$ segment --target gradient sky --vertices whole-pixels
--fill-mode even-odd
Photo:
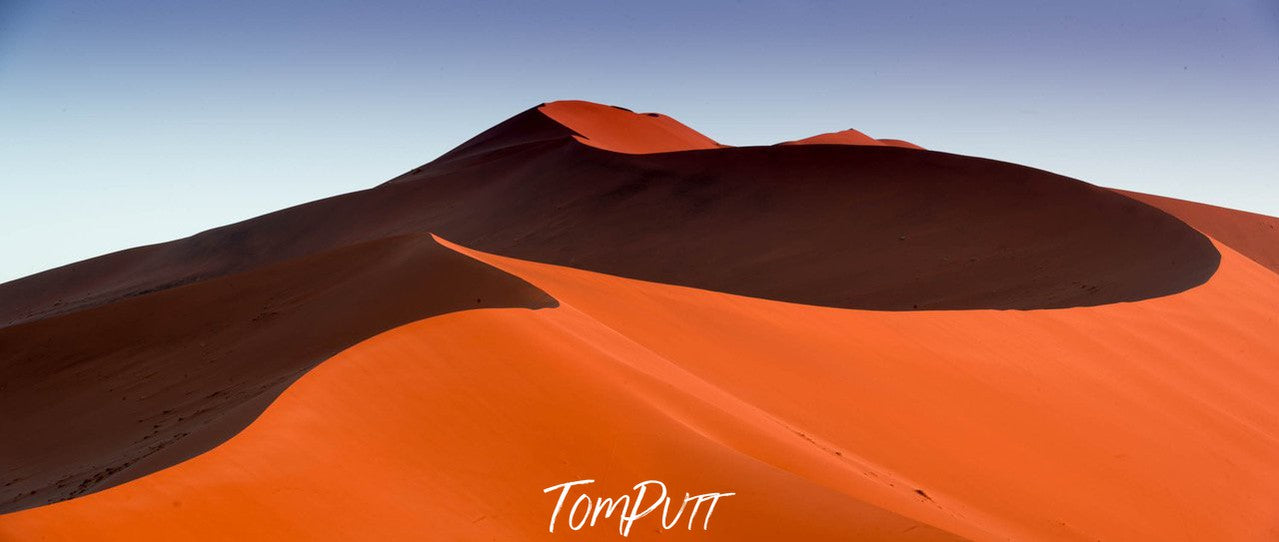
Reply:
[[[129,246],[164,241],[317,198],[369,187],[429,160],[497,122],[545,100],[584,99],[669,114],[721,142],[736,145],[765,144],[853,127],[877,137],[904,138],[926,147],[1026,164],[1093,182],[1279,216],[1279,0],[1106,1],[645,2],[304,2],[0,1],[0,255],[0,282]]]

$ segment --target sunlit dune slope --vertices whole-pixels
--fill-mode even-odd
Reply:
[[[597,148],[625,153],[650,153],[717,148],[721,145],[670,117],[656,113],[637,113],[615,106],[604,107],[593,103],[581,101],[559,101],[543,105],[537,110],[556,122],[573,130],[577,140]]]
[[[897,139],[878,139],[879,142],[885,145],[920,150],[924,150],[924,147],[918,145],[911,142]]]
[[[848,145],[890,146],[922,150],[922,147],[906,141],[894,139],[876,139],[854,129],[849,129],[842,131],[821,134],[798,140],[781,143],[781,145],[801,145],[824,144]]]
[[[614,495],[640,479],[661,478],[678,491],[732,490],[740,494],[722,503],[708,532],[671,531],[659,536],[723,540],[939,540],[953,536],[976,540],[1265,540],[1279,533],[1267,495],[1279,493],[1278,414],[1272,391],[1279,382],[1278,347],[1257,331],[1273,325],[1279,287],[1276,275],[1225,247],[1221,269],[1208,284],[1179,295],[1126,304],[1048,311],[871,312],[789,304],[638,281],[475,253],[559,299],[557,309],[471,311],[426,319],[367,340],[309,373],[242,434],[197,459],[102,493],[0,518],[0,532],[17,540],[36,532],[50,540],[267,538],[271,539],[544,538],[553,501],[539,489],[565,481],[594,477]],[[657,537],[652,524],[640,522],[631,538]]]
[[[811,144],[837,144],[883,146],[883,144],[875,139],[859,131],[852,129],[841,131],[821,134],[794,141],[782,143],[782,145]]]

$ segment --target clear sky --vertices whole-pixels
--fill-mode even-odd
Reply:
[[[218,2],[0,0],[0,282],[134,245],[164,241],[306,201],[368,187],[422,164],[484,129],[544,100],[583,99],[666,113],[728,145],[764,144],[853,127],[877,137],[903,138],[930,148],[1021,163],[1102,184],[1279,215],[1279,0],[1005,1],[612,2]]]

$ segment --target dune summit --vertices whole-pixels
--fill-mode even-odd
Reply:
[[[624,495],[643,479],[727,494],[708,530],[663,531],[636,522],[628,538],[683,537],[722,540],[1266,540],[1279,533],[1271,503],[1279,493],[1279,402],[1275,401],[1279,291],[1277,219],[1154,196],[1119,192],[1023,166],[938,152],[849,130],[767,147],[726,147],[665,115],[571,100],[542,104],[491,128],[438,158],[374,188],[301,205],[175,241],[110,254],[0,285],[0,512],[0,540],[149,540],[552,539],[573,534],[546,529],[556,503],[541,490],[567,480],[592,479],[592,495]]]

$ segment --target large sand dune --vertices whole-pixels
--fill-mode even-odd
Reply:
[[[1278,274],[1275,219],[1146,195],[1122,193],[1011,164],[890,145],[818,140],[809,144],[729,149],[664,116],[580,102],[555,102],[522,113],[427,164],[376,188],[308,204],[173,242],[105,256],[0,285],[0,510],[0,540],[502,540],[574,537],[546,531],[554,501],[542,488],[592,477],[605,497],[646,479],[661,479],[677,492],[732,491],[707,531],[657,531],[655,521],[639,521],[630,537],[743,540],[1268,540],[1279,536],[1279,413]],[[616,538],[608,523],[576,537]]]

